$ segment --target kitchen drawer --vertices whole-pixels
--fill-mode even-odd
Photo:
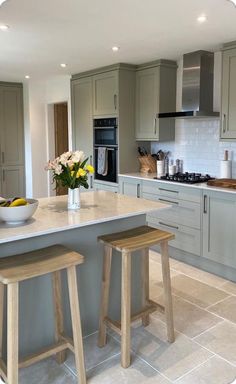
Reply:
[[[200,247],[200,241],[201,237],[200,234],[200,230],[192,228],[187,227],[182,225],[175,225],[166,221],[164,222],[163,220],[155,218],[149,214],[147,216],[147,221],[149,225],[169,232],[175,234],[175,239],[169,242],[169,245],[180,250],[194,254],[200,256],[201,252]]]
[[[144,193],[150,193],[148,194],[158,195],[166,197],[170,197],[176,199],[184,200],[193,202],[200,203],[201,199],[201,190],[200,190],[193,188],[181,186],[174,185],[170,182],[163,183],[165,182],[151,181],[143,181],[143,185],[142,189]]]
[[[160,195],[153,195],[143,192],[143,198],[150,200],[156,200],[161,202],[170,204],[170,208],[151,213],[150,215],[154,217],[158,217],[158,219],[166,221],[173,223],[178,224],[198,229],[200,229],[201,216],[200,211],[200,204],[188,201],[179,200],[177,199],[173,199],[172,197],[166,198]]]
[[[108,191],[116,193],[118,193],[118,186],[111,185],[99,183],[94,182],[94,183],[93,187],[95,191]]]

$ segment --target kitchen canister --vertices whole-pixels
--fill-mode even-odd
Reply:
[[[157,160],[157,178],[162,178],[160,177],[164,176],[164,160]]]
[[[232,163],[230,159],[229,161],[228,150],[225,150],[224,153],[224,160],[221,160],[220,163],[220,178],[232,179]]]

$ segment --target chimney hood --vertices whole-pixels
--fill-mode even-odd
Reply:
[[[213,112],[213,100],[214,78],[214,53],[206,51],[200,50],[195,52],[190,53],[183,55],[183,70],[182,93],[182,111],[176,112],[159,113],[158,118],[216,118],[220,116],[219,112]]]

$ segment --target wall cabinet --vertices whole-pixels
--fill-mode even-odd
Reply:
[[[94,116],[98,116],[109,115],[109,116],[116,115],[118,112],[118,71],[110,71],[93,76],[93,112]]]
[[[24,196],[25,192],[24,161],[24,139],[23,116],[23,91],[22,84],[8,83],[0,83],[0,148],[1,152],[0,161],[1,183],[0,195],[4,197]]]
[[[235,230],[236,226],[236,194],[223,193],[219,192],[208,192],[204,194],[203,235],[203,255],[204,257],[227,266],[236,268],[236,256],[235,258],[236,242]]]
[[[71,84],[72,115],[73,137],[73,150],[82,150],[89,159],[89,163],[93,165],[93,135],[92,112],[92,77],[87,77],[82,79],[74,80]],[[93,178],[92,174],[89,177],[89,185],[92,189]]]
[[[175,119],[158,119],[158,113],[174,111],[176,108],[176,71],[177,67],[175,62],[164,60],[159,60],[159,61],[138,67],[136,75],[136,140],[155,141],[161,141],[174,140],[175,134]]]
[[[226,45],[223,53],[223,57],[222,66],[223,64],[222,73],[222,96],[221,119],[221,139],[236,139],[236,123],[235,125],[236,117],[236,107],[235,109],[236,101],[236,46],[233,48],[231,48]]]

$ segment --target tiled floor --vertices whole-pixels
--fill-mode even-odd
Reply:
[[[169,344],[166,340],[166,329],[163,315],[157,312],[152,315],[150,325],[144,329],[138,322],[132,329],[132,348],[133,354],[131,367],[126,370],[120,367],[120,351],[119,338],[111,332],[108,338],[108,345],[100,350],[96,345],[97,337],[96,333],[85,338],[84,343],[88,384],[166,384],[170,383],[183,384],[227,384],[236,383],[236,285],[221,278],[202,271],[175,260],[171,260],[171,271],[176,337],[175,343]],[[58,366],[52,358],[21,371],[20,376],[20,384],[77,384],[73,354],[69,354],[67,361],[64,365]],[[162,275],[159,255],[151,251],[150,260],[151,296],[161,302],[163,301]]]

